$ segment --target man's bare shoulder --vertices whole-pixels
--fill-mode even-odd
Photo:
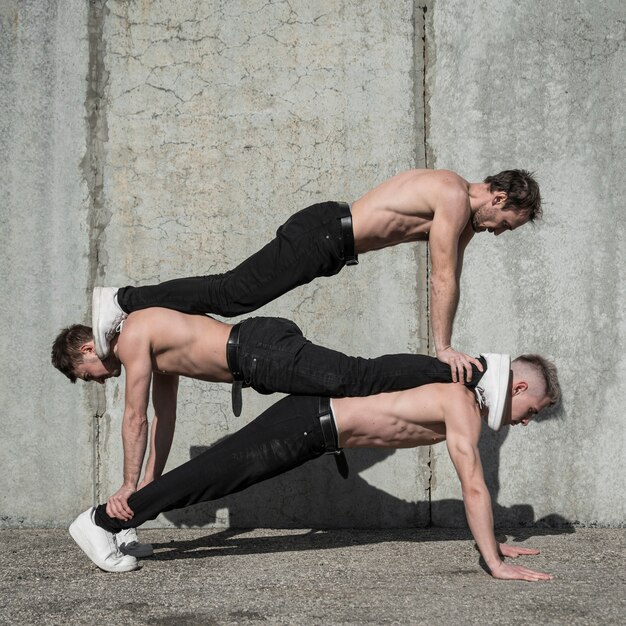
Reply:
[[[117,352],[119,357],[123,362],[135,351],[142,346],[149,346],[152,326],[154,322],[154,309],[146,309],[139,311],[130,313],[124,321],[117,340]]]
[[[449,389],[444,393],[442,401],[447,432],[463,433],[476,438],[479,436],[482,425],[481,411],[474,391],[459,383],[448,384]]]
[[[431,383],[425,385],[386,395],[395,396],[394,400],[404,413],[414,415],[417,406],[423,409],[420,413],[420,418],[429,421],[446,421],[448,416],[458,415],[475,416],[480,419],[479,411],[474,392],[460,383]]]
[[[462,177],[457,173],[451,170],[445,169],[439,169],[435,170],[424,170],[431,173],[433,177],[441,180],[449,185],[453,186],[457,186],[461,188],[466,188],[469,186],[469,182]]]
[[[479,412],[476,396],[473,390],[460,383],[432,383],[415,388],[416,391],[421,390],[423,393],[436,395],[439,400],[446,411],[455,409],[467,412],[475,411]]]
[[[466,407],[467,409],[474,408],[478,410],[477,398],[475,392],[471,389],[460,383],[445,384],[445,388],[446,404],[460,408]]]
[[[469,182],[464,179],[455,172],[448,170],[433,170],[429,179],[437,198],[436,207],[454,207],[469,208]]]

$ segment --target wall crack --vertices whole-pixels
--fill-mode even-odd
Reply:
[[[105,92],[108,82],[108,74],[104,66],[105,44],[103,33],[105,18],[108,13],[107,0],[91,0],[89,4],[88,17],[89,56],[85,105],[86,133],[86,147],[81,166],[89,194],[87,221],[89,238],[87,291],[89,302],[93,287],[102,280],[108,259],[104,247],[104,232],[110,220],[110,212],[105,209],[103,176],[104,164],[104,145],[108,138]],[[88,392],[89,405],[96,408],[92,418],[93,445],[92,464],[93,486],[93,498],[95,502],[100,502],[100,418],[104,415],[106,402],[104,390],[98,385],[91,385]]]

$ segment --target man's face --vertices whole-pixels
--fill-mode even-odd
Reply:
[[[520,424],[527,426],[530,421],[542,410],[548,407],[551,403],[550,398],[543,393],[543,390],[535,390],[525,383],[521,383],[514,381],[512,389],[511,414],[509,425],[514,426]]]
[[[80,349],[83,354],[83,361],[74,367],[74,375],[78,378],[87,382],[94,381],[104,385],[106,379],[120,376],[121,370],[119,361],[112,355],[101,361],[96,354],[93,346],[93,342],[91,342]]]
[[[483,232],[488,231],[497,236],[506,231],[511,231],[528,222],[528,213],[525,211],[516,211],[510,208],[506,209],[502,208],[505,202],[501,200],[494,203],[491,202],[479,207],[472,217],[472,227],[475,232]]]

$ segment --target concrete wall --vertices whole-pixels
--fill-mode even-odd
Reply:
[[[228,269],[259,247],[292,212],[320,199],[352,200],[396,171],[421,166],[452,168],[473,181],[510,166],[537,170],[545,201],[545,222],[501,237],[479,236],[468,251],[455,339],[467,351],[539,351],[556,359],[567,399],[560,413],[524,431],[484,436],[485,467],[497,501],[497,521],[624,524],[624,496],[624,431],[619,425],[623,377],[624,227],[618,211],[626,195],[619,166],[624,160],[624,11],[620,2],[555,4],[437,0],[427,6],[412,2],[224,2],[12,1],[1,5],[0,121],[2,206],[3,296],[0,306],[2,459],[8,468],[0,479],[0,525],[58,525],[116,489],[121,481],[120,432],[124,380],[108,383],[106,391],[70,384],[49,366],[49,344],[62,325],[88,320],[90,287],[155,281]],[[218,503],[159,518],[157,525],[394,526],[463,524],[460,496],[444,447],[401,452],[362,451],[350,454],[352,479],[341,482],[329,457]],[[356,354],[428,349],[425,246],[415,244],[362,257],[360,266],[293,292],[259,312],[293,318],[312,340]],[[233,418],[227,388],[187,380],[181,385],[179,423],[169,468],[242,426],[275,400],[244,391],[244,414]]]
[[[85,78],[88,63],[87,14],[85,3],[6,0],[0,4],[0,246],[2,281],[0,305],[0,416],[1,423],[0,526],[65,524],[75,514],[77,504],[90,500],[93,493],[92,418],[97,406],[94,395],[82,386],[72,388],[51,368],[49,356],[52,337],[71,320],[86,320],[89,270],[88,186],[82,165],[86,149],[85,123]]]
[[[625,524],[626,438],[623,417],[626,394],[625,321],[623,316],[626,282],[626,227],[624,221],[626,139],[625,118],[626,8],[623,2],[551,2],[486,0],[470,3],[448,0],[435,3],[429,20],[427,90],[429,166],[454,168],[474,180],[512,166],[534,170],[541,184],[545,214],[543,222],[499,237],[478,236],[467,251],[455,337],[460,346],[470,351],[540,352],[554,359],[559,369],[564,395],[563,409],[543,423],[486,434],[484,444],[498,501],[497,520],[535,522],[550,515],[585,524]],[[432,499],[445,501],[460,497],[445,450],[436,450],[434,460],[436,483]]]
[[[104,202],[109,211],[98,258],[107,258],[101,282],[109,285],[145,282],[227,270],[261,247],[293,212],[327,198],[351,201],[393,173],[416,165],[416,147],[424,144],[417,127],[423,120],[421,101],[414,98],[414,89],[422,87],[421,54],[415,56],[414,11],[411,1],[364,7],[361,2],[329,2],[222,2],[207,10],[207,3],[144,3],[108,2],[103,34],[105,44],[102,62],[109,76],[100,111],[106,118],[109,141],[103,146]],[[422,511],[405,504],[428,487],[427,450],[391,455],[382,470],[374,465],[390,454],[364,452],[356,455],[352,480],[337,481],[334,461],[330,457],[225,502],[205,507],[201,515],[184,516],[187,523],[217,518],[235,525],[363,525],[360,502],[369,501],[366,525],[427,523]],[[298,290],[259,311],[293,319],[310,339],[354,354],[377,355],[389,351],[426,350],[425,299],[421,298],[416,276],[426,270],[424,251],[403,247],[363,259],[359,267]],[[244,413],[237,419],[230,412],[230,388],[185,381],[180,390],[182,406],[170,467],[189,459],[191,446],[206,446],[241,427],[278,398],[263,398],[251,391],[244,392]],[[102,494],[119,487],[121,457],[118,441],[122,412],[123,380],[107,386],[107,411],[101,425]],[[356,466],[369,470],[359,477]],[[388,485],[389,472],[398,478]]]

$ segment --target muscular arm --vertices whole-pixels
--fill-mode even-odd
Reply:
[[[446,194],[436,209],[429,236],[429,246],[432,268],[430,281],[431,287],[431,320],[437,357],[451,366],[453,380],[463,380],[463,368],[468,381],[471,376],[471,362],[482,368],[476,360],[453,350],[451,344],[453,322],[458,306],[460,289],[459,284],[462,267],[464,251],[473,234],[469,221],[469,206],[466,194],[455,190]]]
[[[107,502],[107,514],[127,521],[133,515],[127,504],[128,497],[136,490],[140,475],[146,448],[148,431],[147,408],[152,375],[152,367],[149,340],[142,332],[136,331],[124,335],[118,344],[118,355],[126,371],[125,404],[122,426],[122,437],[124,454],[123,477],[123,485]]]
[[[531,570],[522,566],[509,565],[501,560],[500,555],[516,557],[522,554],[538,554],[536,550],[518,549],[497,543],[493,528],[493,516],[490,496],[485,481],[478,446],[478,440],[480,435],[481,423],[477,408],[472,406],[459,395],[458,400],[450,404],[451,412],[446,414],[446,436],[449,453],[461,482],[463,497],[468,524],[480,551],[493,577],[503,579],[513,579],[530,581],[551,580],[551,575]]]
[[[176,424],[177,393],[179,380],[178,376],[166,376],[155,372],[153,375],[152,400],[154,411],[151,430],[149,454],[143,478],[140,487],[144,486],[160,476],[165,466],[170,451]]]
[[[446,437],[448,450],[460,480],[468,524],[481,554],[491,571],[498,567],[501,561],[498,552],[498,547],[493,528],[493,516],[490,496],[485,481],[478,446],[481,424],[477,408],[469,406],[459,402],[450,417],[446,419]]]

